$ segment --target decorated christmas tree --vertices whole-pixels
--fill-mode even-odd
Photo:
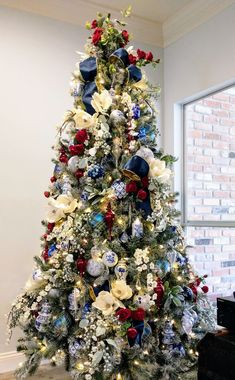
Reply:
[[[16,300],[9,315],[9,329],[20,326],[25,334],[19,341],[18,350],[24,352],[26,360],[16,371],[17,378],[24,378],[35,372],[42,359],[48,359],[54,365],[63,363],[73,379],[96,380],[114,379],[118,380],[179,379],[197,363],[197,342],[213,324],[213,315],[206,294],[209,288],[204,284],[205,278],[194,274],[187,257],[184,236],[179,220],[179,212],[175,209],[176,194],[171,190],[173,157],[159,149],[156,113],[157,89],[149,84],[143,70],[146,65],[157,67],[159,62],[152,53],[126,46],[130,38],[123,22],[99,14],[96,20],[86,24],[91,34],[74,72],[71,91],[74,98],[74,108],[66,113],[62,124],[58,129],[58,137],[54,147],[54,171],[49,188],[44,194],[48,201],[48,212],[43,223],[46,232],[42,237],[42,250],[40,256],[35,257],[35,268],[23,292]],[[123,11],[123,18],[129,14]]]

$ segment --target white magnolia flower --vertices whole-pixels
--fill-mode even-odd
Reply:
[[[112,103],[112,98],[109,92],[105,89],[99,95],[98,91],[93,94],[91,104],[97,113],[104,113],[108,110]]]
[[[48,204],[50,207],[49,211],[47,215],[47,221],[50,223],[54,223],[56,222],[65,216],[65,214],[70,213],[74,211],[78,205],[77,200],[72,197],[71,195],[65,194],[60,194],[57,199],[51,198],[49,198],[49,200]]]
[[[111,292],[115,297],[121,300],[131,298],[133,294],[131,287],[129,285],[128,286],[124,280],[117,280],[112,283],[112,287]]]
[[[95,118],[80,108],[76,108],[78,109],[73,109],[74,114],[73,118],[75,121],[77,128],[81,129],[84,128],[90,128],[94,125],[95,121]]]
[[[93,157],[96,155],[97,151],[95,147],[91,148],[89,150],[89,155]]]
[[[103,315],[107,316],[113,314],[115,310],[119,308],[119,307],[123,307],[123,304],[118,300],[110,293],[106,291],[101,291],[96,299],[96,301],[91,305],[94,307],[101,311],[102,311]]]
[[[156,178],[159,182],[163,183],[167,183],[168,182],[170,178],[172,173],[170,169],[166,168],[166,164],[165,161],[157,159],[152,159],[149,164],[150,166],[150,171],[149,173],[152,178]]]

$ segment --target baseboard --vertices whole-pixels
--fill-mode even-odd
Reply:
[[[1,353],[0,354],[0,373],[4,373],[8,372],[13,371],[16,369],[20,362],[22,362],[24,359],[24,355],[15,351],[9,351],[11,352]]]

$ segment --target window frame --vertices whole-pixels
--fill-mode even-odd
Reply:
[[[188,197],[187,174],[187,136],[186,113],[186,107],[189,105],[206,98],[218,93],[222,92],[235,86],[235,82],[228,85],[219,88],[213,91],[209,91],[190,100],[181,104],[182,126],[182,162],[181,167],[182,173],[181,171],[182,185],[181,207],[182,213],[181,215],[182,219],[182,223],[184,227],[190,226],[199,227],[231,227],[235,228],[235,221],[211,221],[207,220],[199,221],[191,221],[187,219],[188,214],[187,210],[188,204]]]

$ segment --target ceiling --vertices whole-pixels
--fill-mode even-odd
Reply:
[[[114,18],[120,18],[120,10],[132,5],[132,15],[128,20],[128,29],[139,42],[147,43],[159,47],[165,47],[173,43],[180,38],[233,4],[235,4],[235,0],[117,0],[17,0],[0,0],[0,6],[4,6],[38,14],[44,16],[78,25],[84,26],[86,21],[94,19],[98,11],[102,13],[111,12]]]
[[[154,22],[158,22],[163,23],[176,12],[188,4],[198,0],[136,0],[129,1],[123,0],[118,0],[118,2],[115,0],[88,0],[89,3],[91,3],[109,8],[118,9],[126,9],[127,5],[131,4],[133,9],[133,15],[139,17],[145,18],[146,20],[150,20]]]

